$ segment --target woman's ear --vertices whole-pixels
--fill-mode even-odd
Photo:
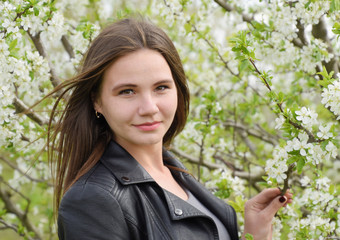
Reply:
[[[92,93],[91,96],[92,101],[94,109],[96,112],[101,113],[101,102],[97,95],[98,94]]]

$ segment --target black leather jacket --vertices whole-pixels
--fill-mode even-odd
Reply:
[[[58,219],[58,232],[60,240],[107,240],[111,239],[132,240],[181,240],[202,240],[219,239],[216,225],[212,219],[193,207],[188,203],[160,187],[133,157],[115,142],[111,142],[99,162],[87,173],[78,180],[66,193],[61,202]],[[174,178],[182,185],[189,190],[212,212],[219,218],[226,227],[232,240],[238,240],[236,216],[234,209],[213,195],[190,175],[179,171],[172,171]],[[166,164],[178,167],[185,168],[176,159],[164,150],[163,159]]]

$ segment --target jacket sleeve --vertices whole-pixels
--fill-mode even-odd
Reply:
[[[60,240],[107,240],[111,239],[124,240],[130,239],[127,225],[122,211],[119,204],[110,192],[93,183],[88,183],[83,185],[75,185],[71,187],[64,196],[59,207],[58,220],[58,234]]]

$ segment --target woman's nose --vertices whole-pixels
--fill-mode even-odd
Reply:
[[[150,94],[143,96],[141,100],[140,99],[139,110],[139,114],[142,115],[153,115],[159,111],[156,99]]]

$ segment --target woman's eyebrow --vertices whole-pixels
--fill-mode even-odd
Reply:
[[[124,88],[135,88],[139,86],[137,84],[127,83],[122,83],[117,85],[112,88],[112,91],[114,91]],[[160,80],[154,83],[153,85],[166,84],[174,83],[174,80],[172,79],[163,79],[165,80]]]
[[[112,90],[113,91],[124,88],[134,88],[138,86],[135,84],[125,83],[121,83],[123,84],[119,84],[113,87]]]
[[[174,83],[174,80],[172,79],[165,79],[163,80],[158,81],[153,85],[165,84]]]

